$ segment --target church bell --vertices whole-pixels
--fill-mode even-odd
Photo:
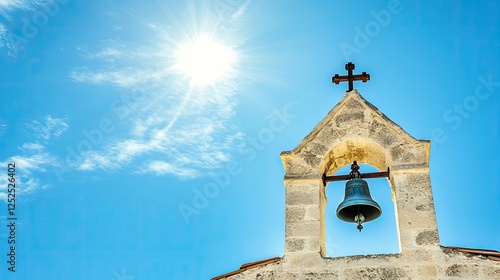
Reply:
[[[338,218],[346,222],[358,223],[357,227],[360,232],[363,227],[362,223],[374,220],[379,217],[382,213],[381,207],[371,197],[367,182],[365,180],[358,178],[353,178],[346,183],[344,200],[339,205],[336,212]]]

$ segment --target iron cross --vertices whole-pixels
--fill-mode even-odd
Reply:
[[[338,84],[341,82],[348,81],[349,89],[346,91],[352,91],[353,89],[353,81],[361,80],[363,82],[370,80],[370,75],[363,71],[361,75],[353,75],[352,71],[355,69],[355,65],[351,62],[349,62],[345,65],[345,69],[349,72],[347,76],[340,76],[337,74],[333,77],[332,78],[332,83]]]

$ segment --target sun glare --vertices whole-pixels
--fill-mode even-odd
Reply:
[[[213,39],[206,35],[201,35],[196,38],[180,46],[175,53],[176,63],[175,67],[177,71],[186,76],[190,79],[192,85],[197,86],[204,86],[213,84],[221,79],[229,77],[234,71],[233,66],[237,59],[236,54],[231,48]]]

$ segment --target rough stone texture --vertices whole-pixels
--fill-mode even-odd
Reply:
[[[422,232],[421,232],[417,235],[416,240],[417,245],[438,245],[439,243],[439,239],[437,231],[424,231]]]
[[[286,221],[298,221],[305,220],[305,219],[307,208],[303,206],[293,206],[287,205],[286,208],[286,218],[285,216]]]
[[[482,270],[484,274],[485,279],[500,279],[500,266],[491,266],[489,267],[483,268]]]
[[[454,264],[449,266],[446,270],[446,276],[464,277],[468,277],[471,278],[478,275],[478,270],[477,265],[469,264]]]
[[[395,267],[389,267],[391,266],[387,267],[360,268],[348,269],[345,271],[346,279],[358,280],[371,279],[383,279],[387,280],[396,279],[410,279],[407,274],[408,272],[403,269]]]
[[[311,205],[318,204],[319,202],[319,195],[316,191],[312,190],[308,190],[310,191],[293,191],[289,192],[286,198],[286,204],[289,205]]]
[[[435,253],[441,261],[431,261],[416,263],[409,260],[405,260],[396,255],[355,256],[323,259],[314,263],[308,262],[304,259],[297,258],[293,259],[293,269],[286,264],[287,260],[283,260],[278,263],[268,265],[248,270],[242,273],[226,278],[227,279],[260,279],[273,280],[336,279],[347,280],[382,279],[386,280],[391,279],[468,279],[496,280],[500,278],[500,266],[498,262],[485,259],[477,260],[458,253],[456,257],[448,257],[441,259],[445,254],[440,250]]]
[[[413,138],[364,99],[355,90],[345,94],[343,98],[298,146],[293,151],[283,152],[281,157],[285,170],[286,219],[285,224],[285,255],[281,261],[258,268],[254,268],[227,278],[235,279],[363,279],[500,279],[500,263],[483,257],[469,255],[440,247],[429,173],[429,162],[430,142]],[[395,254],[326,258],[325,243],[325,187],[320,179],[322,174],[330,175],[342,167],[351,164],[354,160],[371,165],[383,171],[391,169],[390,181],[395,209],[401,253]]]
[[[410,263],[414,263],[416,264],[422,262],[428,262],[434,260],[434,255],[431,251],[423,249],[418,249],[420,250],[405,250],[401,255],[403,259],[403,261]]]
[[[437,277],[437,273],[438,271],[436,266],[434,265],[427,264],[425,265],[421,265],[419,266],[417,271],[417,275],[419,279],[436,279]]]
[[[305,239],[303,238],[287,238],[285,241],[285,247],[286,247],[288,252],[297,252],[304,251],[305,247]]]

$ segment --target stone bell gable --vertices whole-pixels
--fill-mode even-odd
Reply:
[[[212,279],[400,279],[500,279],[500,252],[458,248],[445,248],[440,246],[429,172],[430,141],[415,139],[363,98],[355,89],[346,93],[342,99],[297,147],[291,151],[282,152],[281,157],[285,171],[284,181],[285,187],[285,250],[283,258],[275,258],[244,265],[238,270]],[[371,165],[383,172],[390,167],[389,183],[392,190],[400,253],[390,254],[330,258],[326,257],[325,226],[325,208],[327,201],[322,174],[330,176],[345,165],[350,165],[353,161]]]
[[[367,101],[355,90],[346,93],[342,99],[295,149],[281,154],[285,170],[286,205],[285,252],[285,260],[302,261],[326,256],[325,245],[325,208],[327,201],[325,194],[325,187],[321,179],[322,174],[331,175],[344,166],[349,165],[355,160],[359,163],[369,164],[382,171],[390,168],[390,179],[395,207],[399,238],[400,250],[411,254],[425,246],[435,246],[439,244],[429,173],[429,163],[430,141],[416,140]]]

